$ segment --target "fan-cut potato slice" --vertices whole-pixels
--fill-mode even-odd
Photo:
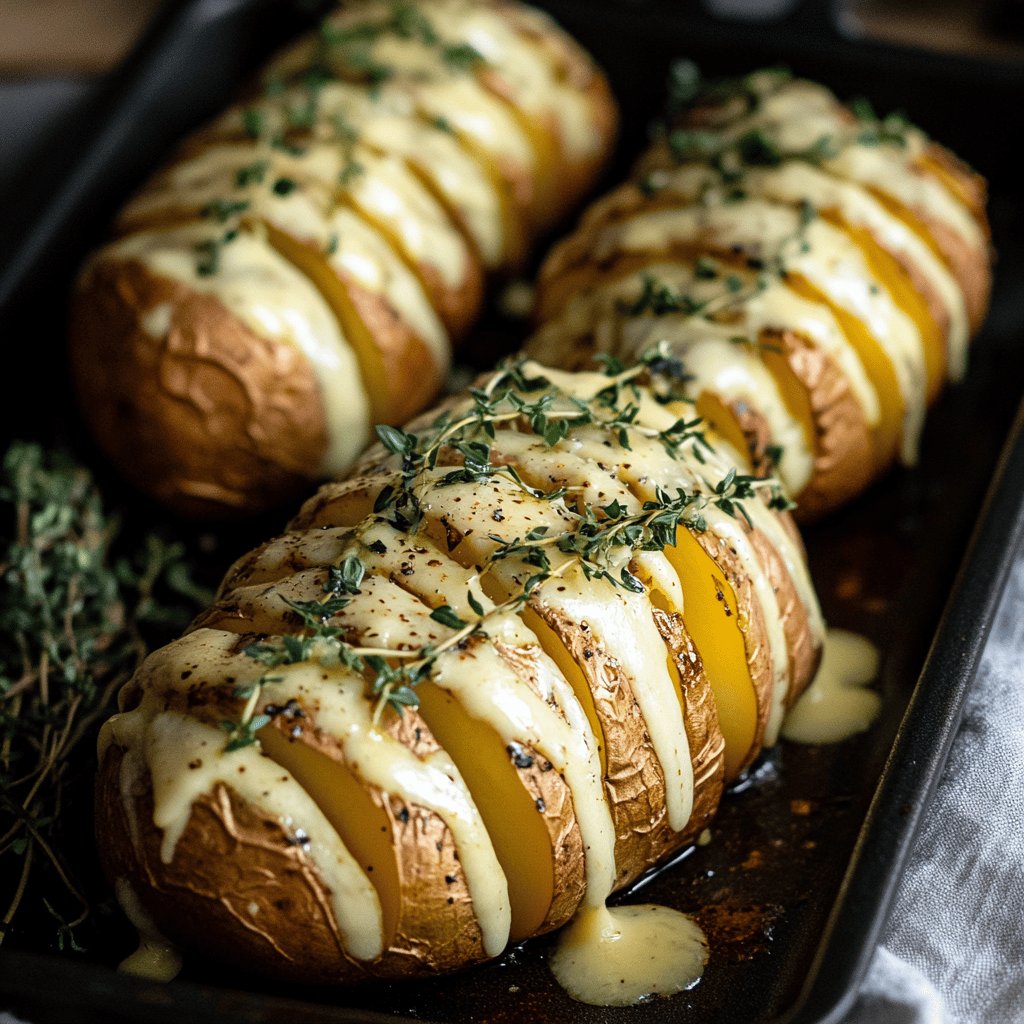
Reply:
[[[767,720],[770,694],[766,690],[761,653],[755,639],[745,643],[744,627],[751,632],[750,607],[742,608],[726,570],[719,566],[689,529],[681,528],[677,531],[675,545],[665,552],[679,575],[684,595],[684,620],[688,634],[694,637],[715,699],[720,727],[725,740],[725,770],[727,779],[735,779],[757,754]]]
[[[687,827],[687,838],[696,839],[717,811],[725,779],[724,741],[713,691],[692,638],[685,627],[682,616],[656,607],[653,612],[655,620],[669,650],[669,659],[684,708],[688,741],[693,763],[695,795],[691,819]]]
[[[697,396],[693,408],[696,415],[704,421],[708,430],[708,438],[710,445],[715,446],[716,436],[721,438],[735,450],[748,458],[748,464],[742,469],[749,469],[760,450],[754,435],[746,429],[741,421],[742,411],[727,403],[718,395],[708,390],[702,390]],[[681,414],[685,416],[686,410],[680,409]],[[763,431],[757,432],[763,436]]]
[[[301,242],[283,231],[268,225],[268,237],[272,245],[316,285],[337,317],[359,361],[360,371],[371,399],[374,422],[401,423],[437,392],[443,380],[444,366],[439,364],[435,353],[389,300],[387,295],[373,292],[332,266],[318,248]]]
[[[785,403],[804,431],[811,435],[815,463],[811,480],[793,496],[798,502],[797,514],[801,522],[809,522],[861,492],[876,476],[880,468],[875,457],[874,435],[858,399],[852,392],[843,369],[828,353],[800,334],[789,330],[765,332],[760,356],[778,384]]]
[[[934,401],[945,382],[947,357],[945,339],[924,297],[894,257],[880,245],[866,229],[845,224],[838,218],[830,218],[826,212],[826,217],[841,227],[859,248],[878,281],[888,290],[894,301],[913,322],[920,333],[924,350],[927,379],[927,398],[930,405]]]
[[[438,958],[454,964],[469,955],[478,960],[483,955],[470,889],[454,835],[437,813],[384,791],[359,775],[359,765],[349,766],[338,746],[318,730],[307,728],[297,737],[290,736],[291,720],[278,718],[258,734],[264,753],[287,770],[316,802],[368,876],[380,896],[383,919],[385,953],[373,966],[377,974],[399,976],[436,970]],[[425,720],[413,710],[400,719],[391,719],[380,742],[400,741],[422,759],[429,759],[442,749]],[[429,938],[430,956],[424,956],[423,943]]]
[[[545,818],[548,803],[540,786],[544,760],[525,745],[506,746],[492,727],[471,717],[452,694],[428,682],[417,688],[421,712],[436,737],[458,766],[476,801],[508,881],[512,914],[511,939],[516,942],[537,933],[545,922],[555,894],[554,857]],[[526,778],[534,784],[530,789],[523,785]]]
[[[862,320],[835,301],[826,293],[799,275],[791,274],[787,283],[796,293],[828,307],[861,360],[877,392],[880,408],[879,422],[873,431],[874,454],[876,465],[881,467],[890,465],[900,447],[906,408],[902,395],[899,381],[890,358]]]
[[[877,200],[927,243],[932,250],[950,269],[963,291],[972,331],[977,331],[980,327],[988,307],[991,288],[991,282],[986,255],[970,248],[956,232],[921,209],[911,208],[881,188],[875,187],[870,190]]]
[[[260,729],[259,738],[264,753],[287,770],[320,807],[347,847],[367,873],[381,900],[385,946],[391,946],[398,928],[400,912],[401,887],[390,818],[383,805],[386,797],[353,774],[346,766],[299,739],[290,737],[275,724]]]

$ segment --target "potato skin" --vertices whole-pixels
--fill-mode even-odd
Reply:
[[[592,635],[586,623],[574,623],[555,608],[537,607],[538,614],[562,641],[587,678],[602,731],[606,754],[605,786],[616,834],[615,858],[617,867],[616,888],[626,885],[664,854],[670,845],[666,817],[664,774],[646,732],[642,716],[628,680],[622,673],[614,656]]]
[[[984,181],[950,153],[909,126],[884,128],[906,133],[896,142],[869,138],[882,122],[864,125],[823,87],[764,71],[709,92],[675,120],[640,159],[631,180],[589,206],[575,232],[552,249],[540,272],[535,318],[540,331],[528,349],[537,359],[561,366],[581,366],[586,351],[600,349],[632,360],[636,353],[619,351],[615,328],[628,311],[594,316],[588,328],[599,343],[580,336],[578,322],[571,337],[559,338],[560,317],[572,298],[667,262],[696,266],[701,257],[739,267],[747,255],[726,239],[696,234],[682,245],[659,237],[648,221],[634,250],[618,244],[619,229],[635,215],[717,209],[752,198],[795,209],[799,181],[810,218],[820,215],[866,255],[877,292],[903,295],[901,313],[922,323],[921,351],[912,357],[925,363],[928,381],[919,407],[916,380],[904,382],[906,419],[917,425],[924,404],[934,402],[945,370],[955,380],[961,371],[965,325],[976,332],[987,308],[992,283]],[[834,353],[818,347],[796,318],[759,328],[781,349],[811,417],[812,476],[795,497],[801,521],[812,521],[848,502],[900,457],[913,461],[901,439],[913,448],[915,425],[904,440],[873,427],[863,381],[853,388]],[[734,417],[755,457],[764,447],[763,420],[754,408]],[[819,159],[800,154],[812,124],[834,148]],[[887,216],[893,228],[908,228],[917,250],[877,226]],[[806,158],[814,170],[801,177],[781,177]],[[893,365],[906,365],[908,346],[885,353]],[[690,315],[715,320],[723,310],[720,301],[712,314],[697,309]],[[863,366],[875,391],[890,385]],[[891,332],[875,329],[874,339],[884,350]],[[703,141],[689,153],[685,147],[689,131]],[[839,309],[845,304],[825,288],[818,291]],[[779,287],[801,288],[782,272]],[[747,143],[762,145],[765,151],[744,154]],[[766,262],[759,258],[748,266],[759,272]],[[726,146],[715,153],[716,138]],[[915,291],[923,302],[906,297]]]
[[[272,231],[283,228],[262,215],[253,187],[284,196],[302,180],[302,149],[333,145],[356,179],[388,160],[403,164],[401,229],[413,210],[429,210],[430,230],[449,232],[448,264],[432,264],[429,230],[418,253],[413,251],[417,233],[379,224],[382,240],[395,260],[377,292],[346,279],[349,305],[369,346],[377,346],[381,372],[371,379],[367,351],[354,344],[372,410],[357,427],[364,435],[380,418],[396,425],[422,409],[443,386],[450,348],[477,318],[485,281],[480,248],[493,236],[500,253],[487,256],[491,272],[504,274],[522,265],[534,236],[564,214],[590,184],[609,152],[617,116],[607,83],[591,59],[552,22],[509,5],[478,2],[490,19],[505,19],[550,68],[552,81],[569,90],[587,118],[594,145],[584,158],[562,142],[556,124],[562,92],[520,117],[552,159],[545,162],[510,157],[495,126],[506,122],[515,90],[488,89],[485,72],[467,67],[465,82],[490,100],[493,124],[473,139],[417,109],[419,72],[396,63],[382,117],[403,115],[422,132],[445,133],[446,145],[459,148],[465,178],[473,165],[479,178],[460,209],[458,191],[423,172],[415,147],[369,132],[364,143],[359,118],[375,119],[376,87],[350,69],[338,68],[338,80],[351,79],[363,97],[351,124],[325,117],[286,122],[281,138],[264,138],[244,115],[256,111],[237,106],[243,137],[227,129],[204,130],[178,148],[178,163],[157,173],[142,200],[113,230],[125,241],[152,227],[197,224],[208,226],[210,246],[229,245],[233,231]],[[332,411],[331,358],[315,370],[272,330],[256,338],[268,308],[253,309],[243,328],[182,288],[159,293],[173,307],[170,336],[150,319],[154,338],[142,337],[135,322],[159,289],[141,281],[144,271],[111,265],[80,283],[70,329],[79,406],[99,445],[136,487],[188,517],[223,517],[249,514],[291,499],[305,483],[342,471],[356,457],[342,435],[356,436]],[[208,168],[218,199],[197,204],[188,187],[174,185],[174,170],[225,142],[249,161]],[[326,174],[315,184],[334,202],[371,226],[387,219],[387,202],[376,206],[342,175]],[[328,238],[307,239],[299,222],[289,234],[294,244],[311,242],[323,252],[345,242],[343,230]],[[423,294],[409,308],[395,296],[407,284],[396,276],[399,262]],[[286,322],[294,306],[276,299],[269,318]],[[467,226],[481,209],[486,223],[479,244]],[[505,85],[516,78],[496,65],[489,77]],[[334,336],[314,338],[305,350],[335,346]],[[425,42],[439,67],[434,76],[456,75]],[[342,17],[360,19],[358,5],[347,7]],[[306,69],[290,68],[303,89]],[[154,354],[174,351],[174,365]],[[314,35],[296,50],[316,48]],[[351,352],[332,365],[349,366]],[[298,275],[317,273],[297,263]],[[295,176],[280,169],[291,159]]]
[[[144,779],[128,808],[121,799],[120,773],[123,752],[113,745],[101,762],[96,789],[96,834],[108,880],[128,879],[147,914],[159,923],[167,937],[244,971],[270,972],[283,980],[338,981],[337,963],[341,961],[354,973],[364,971],[348,958],[328,903],[327,887],[279,823],[265,818],[224,784],[197,800],[179,844],[188,854],[163,864],[160,854],[161,833],[151,826],[138,829],[139,845],[133,846],[129,815],[139,822],[152,822],[153,796]],[[251,902],[259,908],[255,916],[245,911]]]
[[[805,389],[815,432],[813,474],[808,484],[800,493],[796,515],[801,523],[811,522],[840,507],[864,490],[878,474],[879,468],[873,457],[872,432],[862,408],[853,395],[847,377],[829,354],[811,344],[806,338],[793,331],[766,332],[765,344],[779,349],[793,375]]]
[[[364,781],[363,785],[375,805],[385,813],[390,828],[398,873],[400,908],[395,932],[382,956],[364,965],[348,956],[331,981],[345,983],[366,976],[385,978],[415,977],[452,970],[486,959],[471,899],[450,830],[438,815],[422,807],[410,806]],[[404,716],[390,716],[385,730],[422,759],[441,749],[421,716],[414,711]],[[347,762],[336,740],[313,726],[291,741],[311,746],[343,766]],[[284,731],[288,726],[275,719],[275,726]],[[324,973],[337,970],[324,961]],[[356,971],[348,970],[348,963],[355,964]]]
[[[687,738],[694,770],[694,806],[690,821],[677,848],[696,839],[710,822],[717,810],[724,786],[724,744],[712,691],[699,654],[680,616],[654,607],[652,614],[679,673],[684,704]]]
[[[258,336],[214,298],[152,273],[140,263],[101,262],[93,266],[74,296],[70,326],[71,367],[83,416],[89,423],[98,442],[131,483],[183,515],[201,518],[228,516],[263,505],[267,494],[283,497],[300,494],[306,483],[310,462],[321,459],[327,445],[327,430],[316,380],[307,360],[298,349]],[[140,321],[145,311],[165,304],[170,311],[170,327],[160,339],[147,333]]]
[[[443,386],[445,371],[427,345],[388,301],[386,296],[370,291],[350,277],[345,282],[353,306],[368,330],[377,348],[387,392],[382,420],[389,423],[404,423],[428,404]]]

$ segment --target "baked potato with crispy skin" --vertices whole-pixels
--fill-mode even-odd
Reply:
[[[324,983],[411,976],[459,967],[499,955],[507,944],[557,928],[701,833],[715,811],[724,785],[777,737],[782,715],[809,683],[821,651],[823,626],[800,546],[773,483],[737,474],[728,444],[677,418],[654,398],[679,383],[655,363],[617,376],[562,373],[523,361],[504,368],[403,430],[385,428],[348,480],[327,485],[305,504],[286,532],[236,562],[212,605],[181,639],[150,656],[122,693],[119,712],[101,734],[98,841],[107,873],[172,940],[251,970]]]
[[[584,52],[540,12],[497,0],[363,0],[347,5],[270,64],[260,88],[184,143],[175,157],[130,201],[113,228],[114,238],[90,259],[80,275],[71,313],[70,355],[82,412],[101,447],[132,483],[181,512],[201,516],[246,513],[282,501],[311,479],[340,474],[366,445],[376,422],[401,423],[434,399],[446,375],[452,347],[478,315],[485,276],[520,267],[532,239],[566,213],[593,181],[614,137],[616,112],[604,78]]]
[[[693,376],[688,395],[715,427],[760,464],[771,463],[799,506],[798,516],[813,519],[853,497],[896,459],[913,464],[925,412],[947,378],[957,380],[964,373],[968,341],[986,313],[991,281],[984,180],[899,117],[879,120],[863,101],[847,108],[824,87],[772,70],[708,88],[671,121],[637,166],[633,179],[590,207],[576,232],[554,249],[541,271],[537,307],[539,326],[529,351],[552,366],[585,367],[598,352],[630,360],[655,342],[665,341]]]

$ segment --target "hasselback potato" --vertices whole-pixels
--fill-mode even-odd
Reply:
[[[124,209],[113,228],[114,238],[91,258],[80,275],[71,313],[70,355],[82,412],[102,448],[130,481],[180,511],[198,515],[245,513],[280,501],[312,479],[341,473],[365,447],[375,422],[401,423],[434,399],[446,375],[452,346],[478,314],[484,278],[520,267],[532,239],[568,211],[591,183],[610,146],[617,115],[604,78],[584,52],[544,15],[523,5],[489,0],[364,0],[347,5],[270,64],[258,89],[189,140]]]
[[[728,444],[666,410],[679,382],[671,359],[655,356],[624,374],[565,373],[522,361],[504,367],[403,430],[388,427],[348,480],[327,485],[305,504],[286,532],[239,560],[226,576],[215,602],[180,640],[151,655],[121,695],[121,709],[101,734],[98,839],[107,874],[169,938],[214,957],[278,976],[328,982],[424,974],[495,957],[510,943],[557,928],[698,835],[716,809],[723,786],[778,737],[781,718],[815,674],[823,628],[801,547],[775,482],[736,473]]]
[[[895,460],[913,464],[926,409],[947,379],[963,375],[969,339],[985,315],[991,282],[984,181],[919,130],[895,115],[880,120],[864,100],[845,107],[826,88],[779,71],[764,71],[699,91],[693,67],[683,62],[675,68],[675,110],[629,182],[591,206],[576,232],[554,249],[540,273],[537,313],[540,327],[528,350],[553,366],[586,367],[598,352],[628,361],[657,342],[666,342],[692,378],[687,391],[701,413],[758,464],[772,465],[807,520],[829,511],[859,492]]]

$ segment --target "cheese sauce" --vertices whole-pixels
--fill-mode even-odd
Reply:
[[[815,679],[786,717],[781,734],[788,740],[810,744],[836,743],[868,729],[881,709],[881,696],[867,687],[878,677],[879,651],[867,638],[844,630],[829,629],[820,666]]]
[[[317,93],[317,115],[310,132],[323,144],[337,151],[338,123],[351,126],[362,144],[382,155],[401,158],[457,217],[487,267],[496,269],[502,262],[505,242],[500,198],[482,163],[462,146],[455,135],[432,122],[420,119],[410,96],[384,90],[372,101],[363,86],[345,82],[327,81]],[[304,111],[309,105],[309,93],[301,87],[289,88],[282,96],[259,99],[245,109],[255,112],[264,124],[268,138],[286,130],[288,111]],[[245,134],[243,108],[233,107],[209,128],[210,136],[233,138]]]
[[[648,904],[622,907],[588,907],[563,931],[550,962],[552,973],[569,995],[580,1002],[600,1006],[626,1006],[644,1002],[654,997],[671,995],[690,989],[699,981],[708,957],[707,942],[699,926],[686,915],[666,907]]]
[[[118,971],[133,975],[152,981],[169,982],[177,976],[183,965],[182,956],[177,947],[162,935],[143,908],[133,887],[126,878],[116,878],[114,885],[115,895],[121,908],[139,936],[139,948],[119,964]]]
[[[326,671],[317,664],[288,666],[283,683],[267,698],[279,701],[283,693],[315,709],[317,727],[340,739],[347,763],[360,778],[414,807],[423,807],[438,815],[451,831],[488,955],[497,955],[508,942],[511,916],[505,879],[477,807],[455,766],[443,752],[425,761],[375,727],[362,676],[342,670]]]

